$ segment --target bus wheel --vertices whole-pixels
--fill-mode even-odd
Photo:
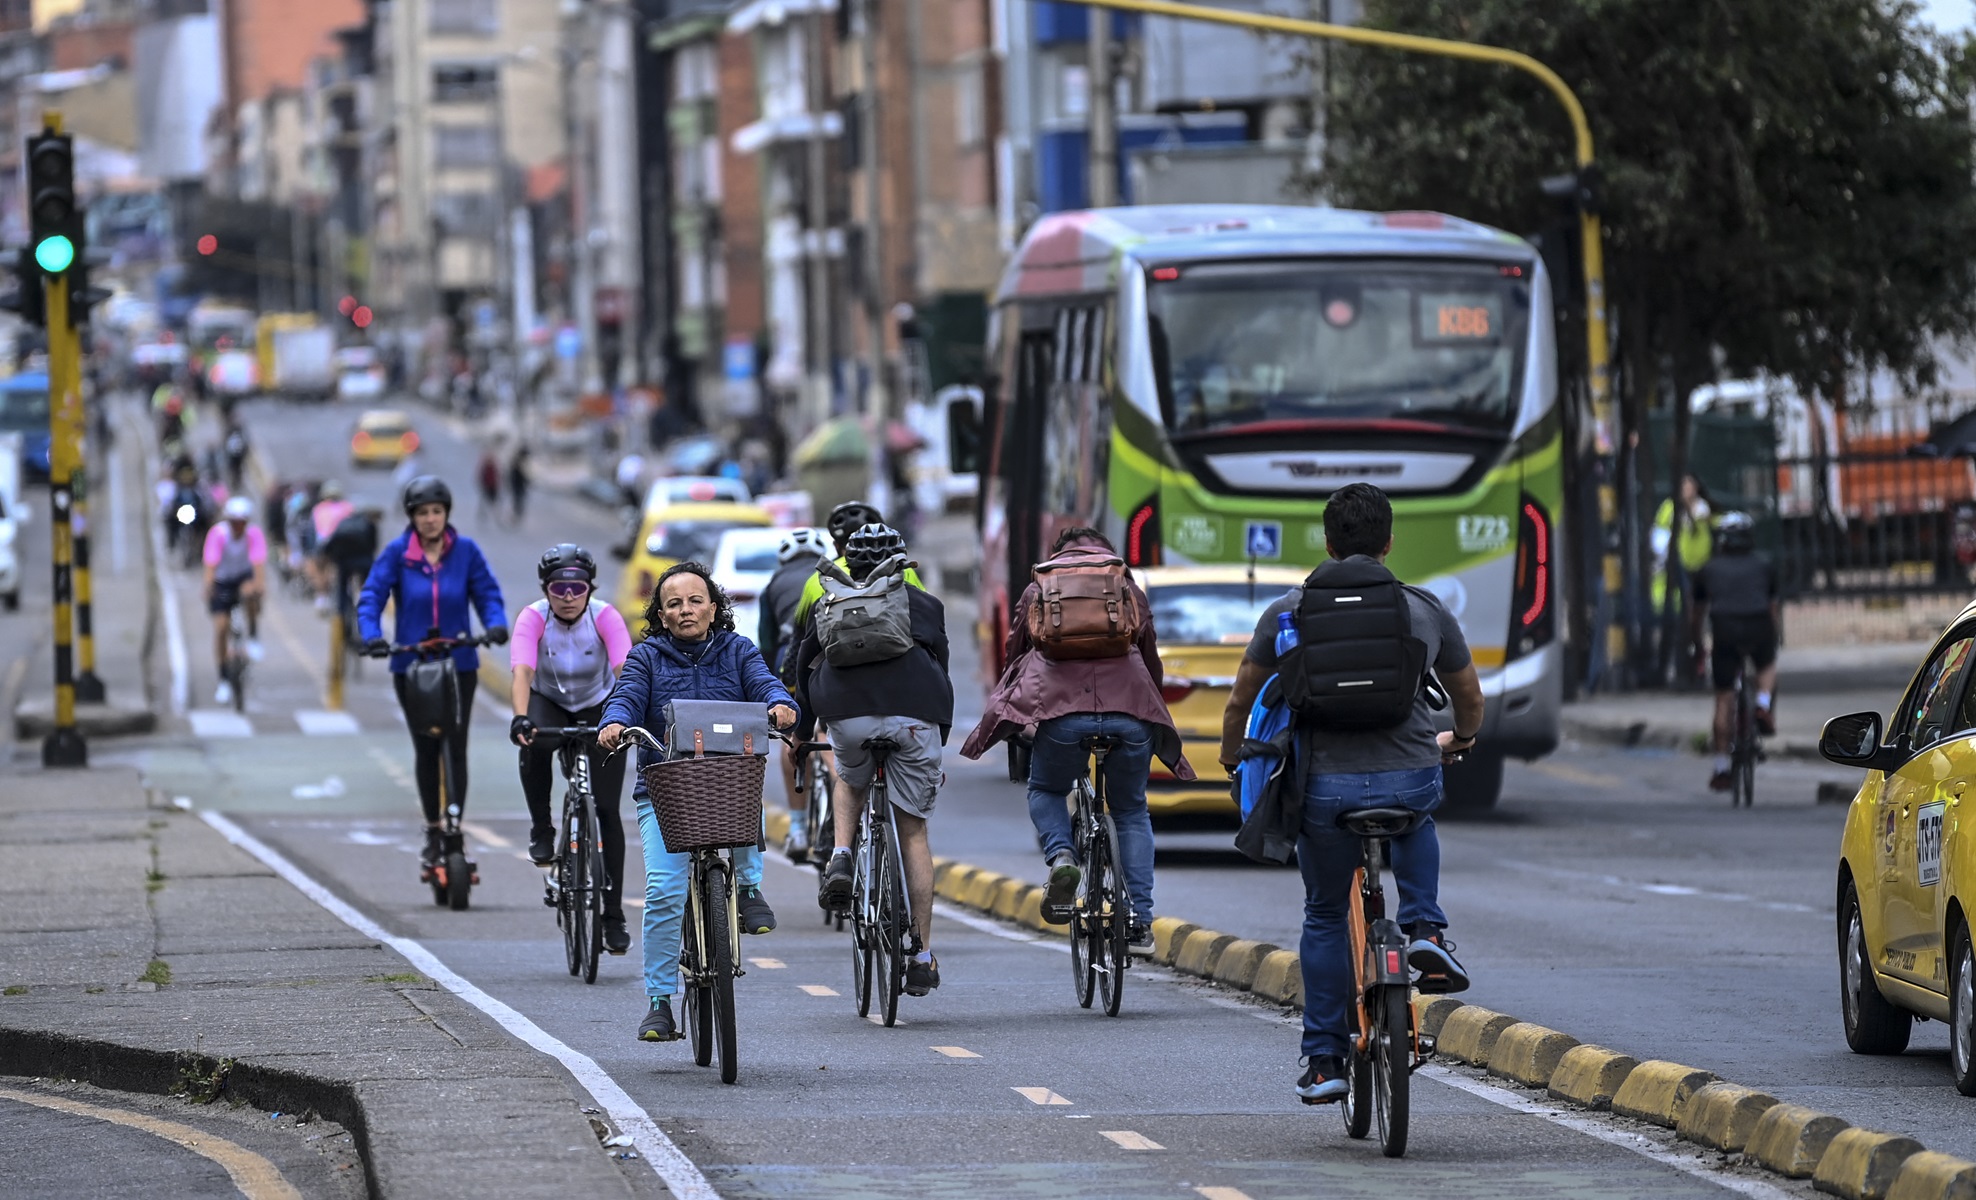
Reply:
[[[1464,761],[1444,767],[1444,800],[1441,810],[1443,814],[1462,815],[1486,812],[1494,808],[1500,795],[1504,776],[1505,759],[1501,752],[1472,751]]]

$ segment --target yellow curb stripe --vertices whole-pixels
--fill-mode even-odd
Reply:
[[[0,1088],[0,1098],[125,1126],[168,1140],[217,1164],[226,1171],[235,1187],[249,1200],[301,1200],[301,1193],[288,1182],[270,1160],[223,1138],[186,1125],[138,1113],[106,1108],[70,1099]]]

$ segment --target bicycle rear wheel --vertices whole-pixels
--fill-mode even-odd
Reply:
[[[1736,702],[1734,734],[1732,742],[1732,807],[1747,807],[1753,805],[1754,769],[1757,747],[1754,723],[1754,705],[1746,677],[1739,680]]]
[[[1404,1155],[1408,1138],[1409,1092],[1411,1069],[1411,1011],[1407,988],[1387,984],[1379,989],[1373,1002],[1378,1018],[1372,1037],[1372,1079],[1375,1110],[1384,1156],[1396,1158]]]
[[[1095,920],[1094,957],[1105,1014],[1116,1018],[1122,1003],[1125,971],[1129,963],[1129,902],[1125,895],[1119,868],[1119,854],[1115,827],[1109,814],[1099,818],[1100,835],[1093,849],[1102,851],[1102,865],[1087,877],[1088,893]]]
[[[1098,925],[1088,898],[1101,851],[1092,845],[1083,815],[1089,811],[1090,801],[1085,782],[1079,779],[1073,786],[1072,800],[1073,814],[1073,853],[1080,862],[1084,873],[1080,895],[1073,898],[1069,934],[1071,964],[1075,993],[1080,1007],[1090,1008],[1097,994],[1097,980],[1102,954]]]
[[[886,1027],[895,1026],[899,999],[903,988],[908,930],[901,863],[894,839],[888,835],[881,842],[880,871],[876,940],[880,950],[875,962],[880,973],[877,981],[881,1020]]]
[[[732,938],[733,900],[725,864],[711,864],[702,878],[702,910],[706,918],[707,948],[706,967],[710,977],[709,996],[712,1022],[722,1082],[734,1084],[738,1074],[736,1017],[733,992],[734,966]]]
[[[711,987],[706,986],[708,956],[704,952],[700,930],[706,912],[700,895],[701,889],[689,890],[682,928],[682,946],[679,970],[684,984],[682,1003],[687,1035],[691,1043],[695,1064],[703,1067],[711,1064],[714,1048]]]
[[[854,850],[854,881],[851,902],[851,933],[855,996],[858,1017],[867,1017],[871,1010],[877,936],[870,899],[874,883],[870,866],[876,848],[871,844],[879,835],[868,828],[860,835],[860,843]]]

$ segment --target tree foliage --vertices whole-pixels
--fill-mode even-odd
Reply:
[[[1915,5],[1899,0],[1366,0],[1365,25],[1522,49],[1559,72],[1584,102],[1601,166],[1610,301],[1624,357],[1635,373],[1673,384],[1677,395],[1718,373],[1772,372],[1831,395],[1857,369],[1883,366],[1910,380],[1930,381],[1937,338],[1966,339],[1976,327],[1976,187],[1972,186],[1968,51],[1918,24]],[[1525,233],[1557,221],[1539,181],[1572,169],[1572,134],[1557,100],[1534,79],[1507,68],[1373,48],[1335,47],[1327,124],[1333,152],[1316,184],[1337,203],[1374,208],[1434,208]]]

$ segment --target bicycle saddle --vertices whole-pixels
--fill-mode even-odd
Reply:
[[[1092,753],[1099,752],[1110,753],[1120,748],[1123,743],[1122,739],[1109,735],[1092,735],[1081,738],[1080,745],[1085,751]]]
[[[887,736],[879,735],[866,740],[861,744],[863,748],[877,755],[888,756],[896,752],[900,747],[899,743]]]
[[[1413,831],[1426,820],[1428,813],[1397,807],[1370,807],[1344,811],[1337,816],[1336,823],[1341,829],[1361,838],[1397,838]]]

